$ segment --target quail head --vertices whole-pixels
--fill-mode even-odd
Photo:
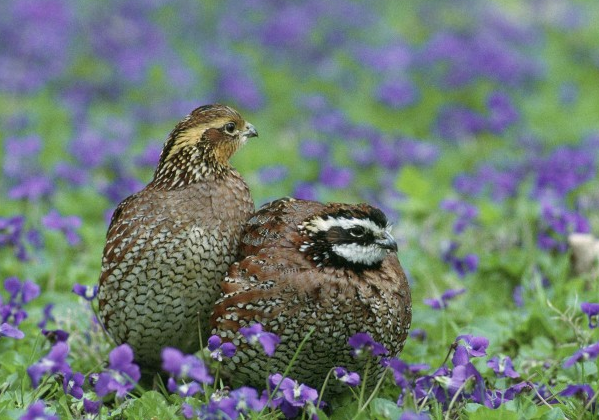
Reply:
[[[186,352],[199,350],[199,331],[207,337],[209,315],[220,292],[220,284],[229,265],[236,260],[243,224],[255,208],[247,185],[228,160],[249,138],[258,136],[256,129],[231,107],[215,104],[197,108],[177,124],[166,140],[153,179],[145,188],[122,201],[114,211],[107,234],[99,283],[99,313],[106,330],[118,344],[127,343],[132,347],[137,362],[148,369],[159,369],[161,360],[161,349],[166,346],[176,347]]]
[[[265,205],[251,217],[246,224],[240,246],[240,259],[231,266],[222,284],[223,295],[217,302],[211,319],[212,333],[238,346],[238,352],[221,367],[235,385],[242,384],[264,387],[269,373],[284,372],[303,338],[313,329],[312,334],[300,352],[289,374],[293,379],[320,389],[331,367],[341,366],[351,370],[362,370],[366,360],[352,357],[348,343],[350,337],[359,332],[369,333],[374,340],[383,344],[393,356],[402,350],[411,322],[411,296],[408,282],[396,255],[397,245],[390,233],[386,216],[378,209],[366,204],[355,205],[334,203],[327,204],[286,198]],[[238,330],[260,322],[264,329],[278,335],[281,340],[273,357],[267,357],[260,349],[250,346]],[[380,367],[370,375],[374,378],[381,372]]]

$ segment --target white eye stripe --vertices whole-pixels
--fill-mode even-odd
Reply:
[[[382,228],[371,220],[367,219],[361,219],[353,218],[349,219],[345,218],[329,218],[325,219],[319,218],[314,218],[304,225],[306,229],[312,232],[324,232],[329,230],[334,227],[340,227],[345,230],[347,230],[359,226],[363,227],[367,230],[372,232],[376,235],[380,235],[387,231],[387,228]]]
[[[351,262],[370,266],[383,260],[387,255],[387,250],[381,248],[373,245],[364,246],[353,243],[348,244],[339,244],[332,247],[333,252],[339,256]]]

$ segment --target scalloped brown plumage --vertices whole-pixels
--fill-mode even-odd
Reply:
[[[220,292],[220,283],[229,265],[235,261],[243,224],[255,209],[248,187],[237,171],[230,166],[229,159],[249,138],[257,136],[257,131],[232,108],[217,104],[199,107],[177,124],[166,141],[153,179],[144,189],[122,201],[114,212],[108,231],[103,255],[99,289],[100,319],[117,344],[128,343],[133,349],[137,363],[147,368],[160,370],[161,349],[166,346],[176,347],[186,352],[199,351],[199,320],[203,335],[207,337],[208,317]]]
[[[231,266],[222,286],[223,295],[217,302],[210,321],[215,334],[238,345],[238,352],[229,360],[223,361],[222,370],[234,385],[250,385],[264,388],[268,374],[285,370],[302,339],[314,328],[313,334],[299,355],[288,376],[319,389],[331,367],[342,366],[352,370],[364,369],[364,359],[356,360],[350,354],[349,337],[358,332],[367,332],[377,341],[385,345],[393,356],[402,350],[411,322],[411,299],[409,285],[395,253],[396,245],[387,232],[386,219],[381,211],[366,204],[355,205],[334,203],[325,205],[317,202],[291,199],[281,199],[263,206],[246,224],[240,247],[241,258]],[[263,323],[264,329],[280,336],[281,342],[272,358],[267,357],[260,349],[250,346],[239,332],[240,328],[249,326],[256,322]],[[366,245],[357,252],[365,254],[351,261],[327,254],[351,255],[346,252],[355,241]],[[359,240],[351,236],[355,224],[378,232],[368,237],[363,233]],[[367,245],[375,242],[382,251],[371,255]],[[340,389],[332,384],[331,393]],[[332,248],[336,244],[347,248]]]

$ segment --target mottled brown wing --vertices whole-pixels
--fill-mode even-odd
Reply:
[[[175,234],[178,229],[175,221],[168,217],[168,212],[164,211],[164,203],[154,201],[145,196],[138,193],[133,195],[121,202],[113,214],[107,234],[107,238],[103,253],[102,264],[102,269],[99,280],[100,287],[99,304],[101,312],[106,304],[106,299],[114,299],[119,286],[115,284],[107,285],[108,278],[118,269],[119,271],[117,278],[126,279],[138,265],[139,254],[147,254],[144,258],[148,257],[147,249],[156,248],[159,242],[168,243],[169,237]],[[104,313],[105,324],[107,324],[111,314]]]
[[[318,387],[322,384],[327,373],[333,366],[343,366],[353,370],[363,369],[362,362],[351,357],[348,339],[357,332],[366,332],[383,345],[394,355],[401,351],[411,320],[410,294],[405,277],[394,255],[383,263],[381,270],[358,274],[340,271],[329,267],[317,268],[295,249],[267,249],[233,264],[222,285],[224,295],[217,301],[211,320],[212,333],[234,343],[238,348],[237,355],[223,367],[240,384],[263,387],[267,373],[282,372],[291,361],[301,341],[314,329],[289,374],[296,380]],[[240,338],[239,328],[251,326],[255,322],[263,324],[265,330],[275,333],[282,339],[274,356],[265,358],[259,350]],[[372,373],[377,377],[378,371]]]
[[[268,249],[263,250],[254,255],[244,258],[230,267],[228,274],[222,284],[222,297],[217,301],[211,321],[213,327],[234,332],[254,321],[267,324],[269,320],[278,317],[281,312],[294,311],[292,307],[309,296],[315,297],[320,287],[319,281],[313,276],[311,264],[305,260],[304,256],[292,248],[288,249],[277,249],[276,254]],[[232,310],[236,315],[230,317]]]
[[[163,228],[170,228],[172,224],[168,217],[168,213],[164,211],[165,205],[159,201],[155,201],[140,192],[129,197],[121,202],[117,207],[113,213],[106,237],[106,244],[103,251],[103,264],[102,273],[100,277],[100,284],[106,278],[105,264],[112,262],[121,261],[124,256],[131,251],[137,242],[139,236],[149,236],[147,231],[160,230]]]
[[[294,246],[291,241],[296,233],[298,225],[305,219],[314,213],[320,211],[324,206],[317,202],[295,199],[287,197],[263,205],[246,223],[240,247],[240,252],[242,256],[253,255],[263,248],[278,246],[290,247]]]

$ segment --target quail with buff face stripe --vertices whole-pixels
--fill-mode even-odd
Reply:
[[[229,159],[249,138],[258,136],[255,127],[243,119],[238,112],[227,106],[215,104],[197,108],[177,124],[166,140],[153,179],[145,188],[122,201],[113,213],[104,247],[98,295],[100,320],[117,344],[128,343],[134,351],[136,362],[145,368],[160,370],[161,349],[169,345],[190,353],[199,350],[199,330],[207,341],[209,315],[220,292],[220,284],[230,264],[236,260],[243,224],[255,209],[248,187],[240,175],[229,163]]]
[[[231,266],[222,284],[223,295],[217,302],[211,319],[212,333],[238,346],[237,353],[230,359],[223,361],[222,370],[233,385],[251,385],[264,389],[268,374],[285,371],[302,340],[313,331],[289,372],[290,377],[317,389],[321,387],[330,369],[339,365],[355,372],[363,370],[366,358],[353,358],[347,339],[359,332],[368,333],[373,339],[386,347],[390,356],[397,355],[403,348],[411,322],[412,313],[410,287],[396,255],[397,245],[390,233],[387,218],[381,210],[366,204],[322,203],[285,198],[265,205],[247,221],[240,245],[240,259]],[[278,335],[281,340],[273,356],[269,358],[260,348],[252,346],[240,332],[241,328],[249,327],[256,323],[262,324],[264,330]],[[376,378],[381,372],[381,366],[374,362],[369,376]],[[335,392],[335,384],[328,383],[329,393]]]

